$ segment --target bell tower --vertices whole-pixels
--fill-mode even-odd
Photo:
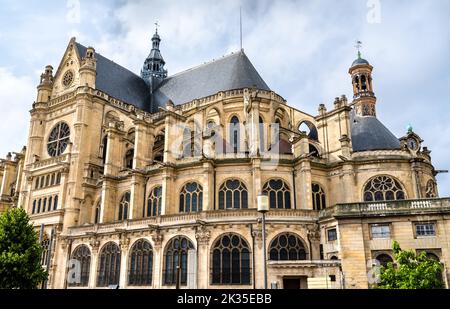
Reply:
[[[362,58],[360,49],[362,43],[359,41],[357,41],[358,57],[352,64],[349,70],[352,80],[354,97],[353,95],[353,101],[355,109],[357,115],[362,116],[376,116],[376,98],[373,90],[372,79],[372,72],[373,68],[368,61]]]
[[[149,87],[152,93],[158,86],[167,76],[167,70],[164,68],[165,62],[162,56],[159,48],[161,40],[158,31],[158,25],[159,24],[155,23],[156,27],[155,33],[152,38],[152,48],[149,55],[144,62],[143,68],[141,70],[141,76],[145,81]]]

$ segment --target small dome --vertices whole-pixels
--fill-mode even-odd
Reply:
[[[366,64],[369,65],[369,62],[366,60],[362,58],[360,58],[356,59],[352,64],[352,67],[358,65]]]

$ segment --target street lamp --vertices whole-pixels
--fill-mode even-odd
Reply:
[[[265,220],[265,213],[269,211],[269,202],[267,194],[262,193],[257,196],[257,208],[258,212],[262,213],[262,232],[263,250],[264,272],[264,289],[267,289],[267,272],[266,241]]]

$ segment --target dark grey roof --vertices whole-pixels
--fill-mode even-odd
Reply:
[[[97,53],[95,55],[97,63],[96,89],[100,90],[115,98],[135,106],[146,111],[152,111],[151,107],[150,92],[148,86],[142,78],[125,68],[108,59]],[[78,43],[76,44],[80,57],[84,57],[86,52],[86,47]]]
[[[155,105],[164,106],[169,99],[176,105],[181,104],[200,98],[215,94],[220,91],[255,87],[262,90],[270,91],[270,89],[261,77],[243,51],[232,54],[214,61],[171,76],[164,80],[155,92],[153,97]]]
[[[360,58],[356,59],[352,64],[351,67],[355,66],[356,65],[364,64],[368,64],[370,63],[366,60],[362,58]]]
[[[376,117],[370,116],[356,116],[353,110],[350,114],[351,128],[351,136],[353,151],[357,152],[371,150],[385,150],[400,149],[400,142]]]

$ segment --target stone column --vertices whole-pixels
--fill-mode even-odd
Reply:
[[[127,285],[128,269],[128,258],[129,254],[128,250],[129,248],[130,240],[125,233],[124,233],[120,235],[119,245],[121,250],[120,276],[119,281],[119,287],[123,289],[124,287],[125,289]]]
[[[295,171],[297,202],[297,209],[313,209],[312,198],[311,186],[312,182],[311,177],[311,164],[309,158],[304,158],[294,167]]]
[[[248,200],[252,202],[251,203],[248,208],[257,208],[257,197],[261,192],[262,194],[262,188],[263,186],[261,176],[261,160],[258,158],[253,158],[252,161],[253,190],[251,196],[248,197]]]
[[[97,279],[97,275],[99,264],[98,266],[99,250],[100,241],[95,238],[94,238],[90,241],[91,251],[91,256],[89,280],[88,287],[91,289],[96,287]]]
[[[147,127],[147,123],[143,120],[141,115],[138,115],[138,119],[136,119],[133,123],[135,126],[135,139],[134,152],[133,169],[142,169],[146,166],[150,164],[152,160],[152,150],[153,142],[154,138],[152,133],[153,129]]]
[[[197,288],[204,289],[208,288],[209,276],[210,271],[209,262],[210,253],[209,250],[210,232],[205,225],[201,225],[196,228],[196,232],[195,236],[197,240]]]
[[[354,202],[358,200],[355,196],[357,190],[355,188],[355,174],[352,163],[345,163],[342,167],[342,172],[341,191],[341,197],[340,201],[337,202],[340,203],[350,203]]]
[[[214,184],[214,167],[212,163],[213,162],[208,161],[204,163],[203,164],[203,185],[203,211],[212,210],[214,210],[214,189],[215,191]]]
[[[132,177],[131,192],[130,206],[129,215],[130,213],[129,219],[135,219],[143,217],[144,197],[145,178],[141,173],[135,172]]]
[[[163,256],[163,250],[162,246],[163,236],[160,231],[157,229],[153,231],[151,236],[153,243],[153,272],[152,285],[154,289],[160,289],[164,278],[163,277],[163,267],[164,263]]]
[[[177,213],[176,205],[177,197],[177,192],[175,192],[174,183],[174,172],[173,168],[169,167],[164,167],[162,171],[162,190],[161,211],[161,215]]]
[[[258,223],[254,226],[253,230],[254,244],[253,250],[254,260],[254,264],[252,268],[252,281],[255,280],[254,285],[256,289],[264,289],[264,262],[263,257],[264,251],[263,253],[262,231],[262,227],[261,218],[258,218]],[[268,225],[266,220],[266,237],[267,235]],[[266,245],[268,245],[267,236],[266,238]]]

